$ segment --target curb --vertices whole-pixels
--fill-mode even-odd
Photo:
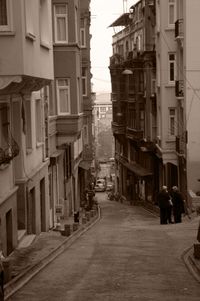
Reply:
[[[78,230],[74,232],[68,237],[59,245],[54,249],[47,255],[43,257],[40,261],[23,272],[14,278],[6,284],[5,283],[4,292],[5,295],[4,300],[7,300],[28,282],[40,271],[44,268],[50,263],[58,256],[62,253],[68,248],[81,236],[97,223],[100,220],[101,216],[101,210],[99,206],[98,207],[98,212],[97,216],[92,219],[85,225],[81,225],[81,226]]]
[[[195,262],[195,260],[192,254],[193,246],[185,250],[181,257],[186,266],[188,270],[196,280],[196,281],[200,283],[200,269]]]

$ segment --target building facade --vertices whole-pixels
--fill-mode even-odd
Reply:
[[[59,221],[58,214],[65,220],[75,211],[80,209],[81,193],[89,183],[90,165],[92,161],[92,152],[87,152],[86,148],[92,149],[92,102],[90,86],[90,36],[89,32],[90,22],[90,1],[65,1],[50,1],[46,0],[24,1],[2,0],[0,4],[0,57],[1,61],[0,80],[0,241],[2,242],[4,255],[9,255],[24,235],[32,235],[33,237],[43,231],[47,231],[56,226]]]
[[[199,79],[198,54],[200,46],[196,38],[197,34],[198,1],[193,1],[189,5],[189,1],[169,0],[160,0],[152,1],[139,1],[131,7],[129,13],[124,14],[113,22],[112,26],[121,28],[113,37],[113,55],[110,60],[110,69],[112,85],[113,119],[112,127],[115,140],[115,154],[117,173],[117,190],[127,199],[139,200],[144,199],[148,202],[156,204],[156,194],[163,184],[170,188],[175,185],[179,187],[191,208],[192,204],[189,200],[196,199],[200,189],[199,184],[199,133],[198,118],[199,104],[198,85]]]
[[[48,86],[53,78],[53,61],[51,23],[51,7],[49,1],[35,1],[34,4],[30,1],[20,1],[20,3],[10,0],[1,1],[0,14],[0,42],[1,46],[0,53],[1,62],[0,79],[1,133],[0,192],[0,238],[2,242],[4,254],[9,255],[17,245],[21,233],[37,234],[48,229],[49,223],[48,156],[46,151],[47,147],[45,116],[45,104],[48,99]]]
[[[55,80],[52,86],[52,97],[50,107],[50,151],[51,149],[49,171],[51,204],[54,204],[52,213],[53,225],[57,223],[56,208],[60,206],[63,208],[63,218],[67,218],[75,211],[79,210],[81,195],[87,185],[86,180],[88,178],[85,174],[89,174],[92,157],[91,147],[92,135],[92,106],[90,84],[90,37],[89,33],[90,21],[89,1],[78,1],[52,1],[53,21],[54,55],[54,72]]]
[[[116,190],[131,204],[141,201],[153,206],[156,194],[159,188],[160,156],[156,146],[157,122],[156,72],[155,33],[155,6],[154,1],[139,1],[130,8],[130,12],[126,13],[121,16],[110,25],[113,27],[119,27],[120,31],[113,36],[113,54],[110,60],[110,68],[112,87],[113,119],[112,127],[115,141],[116,181]]]
[[[175,34],[177,57],[177,71],[176,90],[178,126],[177,145],[177,152],[179,160],[179,165],[180,173],[179,182],[182,187],[186,186],[187,190],[186,189],[190,201],[194,198],[196,193],[200,191],[199,174],[200,155],[199,122],[198,113],[200,109],[199,86],[200,66],[198,53],[200,49],[200,45],[197,38],[198,30],[198,11],[200,7],[199,1],[193,1],[190,3],[187,1],[181,1],[177,0],[175,3],[177,12],[175,26]]]

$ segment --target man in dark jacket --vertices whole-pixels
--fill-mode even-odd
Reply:
[[[182,213],[184,213],[184,199],[182,195],[178,190],[178,188],[177,186],[173,186],[172,189],[172,194],[171,192],[173,207],[174,222],[177,223],[181,223],[182,221]]]
[[[160,224],[167,224],[168,222],[171,223],[171,213],[170,215],[171,210],[170,199],[170,195],[167,190],[167,187],[165,186],[163,186],[161,191],[158,194],[157,199],[158,205],[160,209]]]

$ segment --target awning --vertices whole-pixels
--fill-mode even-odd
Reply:
[[[109,27],[122,26],[127,26],[130,22],[131,21],[129,17],[129,13],[125,13],[122,15],[112,23]]]
[[[91,162],[85,161],[81,161],[79,165],[80,168],[87,170],[89,170],[91,166]]]
[[[138,164],[134,163],[123,162],[122,164],[135,174],[140,177],[143,177],[152,176],[152,172],[151,172]]]

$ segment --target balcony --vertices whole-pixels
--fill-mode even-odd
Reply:
[[[180,98],[184,97],[184,81],[182,80],[178,80],[177,82],[176,80],[175,87],[175,93],[176,97],[182,97]]]
[[[126,126],[125,122],[118,122],[120,123],[113,121],[112,124],[112,130],[114,135],[124,135],[126,132]]]
[[[7,146],[4,148],[0,148],[0,165],[5,164],[11,163],[10,162],[11,160],[19,154],[19,147],[15,140],[11,137],[9,142],[7,142]]]
[[[126,137],[132,140],[134,140],[139,141],[143,139],[144,134],[143,130],[140,130],[134,129],[127,127],[126,130]]]
[[[183,23],[183,19],[178,19],[175,23],[175,39],[183,39],[184,35]]]
[[[184,137],[184,135],[180,136],[177,136],[176,139],[176,152],[179,154],[183,154],[186,152],[184,151],[186,146],[185,147],[186,143]]]

